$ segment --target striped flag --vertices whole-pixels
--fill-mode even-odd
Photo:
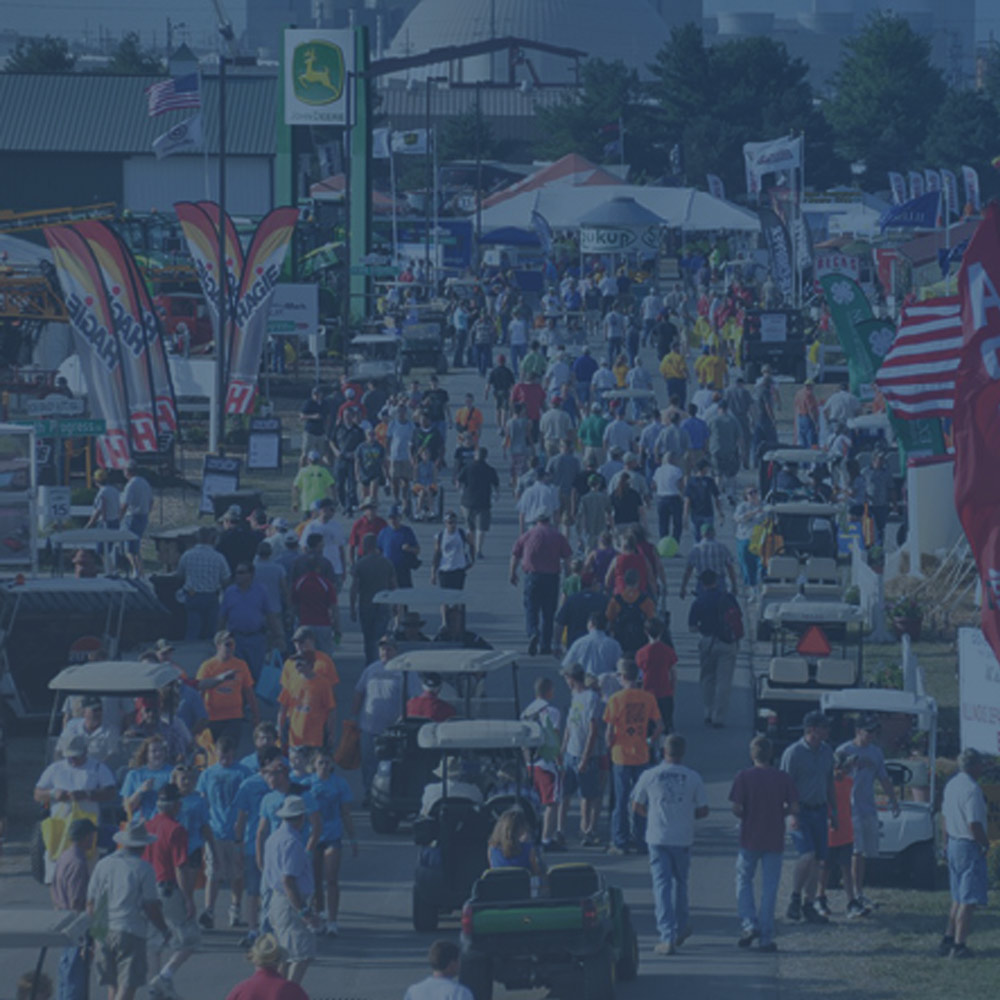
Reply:
[[[955,297],[928,300],[904,308],[895,340],[877,374],[876,381],[894,415],[909,420],[938,417],[951,418],[954,405],[955,383],[962,345],[962,330],[959,299]]]
[[[177,77],[149,86],[145,91],[148,102],[148,113],[151,118],[171,110],[200,107],[199,78],[197,72]]]

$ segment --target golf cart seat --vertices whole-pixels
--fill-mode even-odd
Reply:
[[[828,687],[848,687],[854,684],[857,671],[857,665],[856,661],[831,657],[818,660],[816,671],[816,679],[818,684]]]
[[[548,872],[549,894],[554,899],[589,897],[601,890],[601,877],[591,864],[573,863],[553,866]]]
[[[486,870],[473,886],[472,898],[473,902],[509,902],[527,899],[531,897],[530,871],[521,867],[505,867]]]
[[[800,657],[773,657],[770,663],[768,676],[770,683],[780,685],[792,685],[799,686],[809,684],[809,666],[807,661]]]
[[[804,588],[804,593],[807,598],[815,600],[838,600],[843,591],[835,559],[827,557],[813,556],[806,561],[805,568],[806,582]]]
[[[762,601],[770,602],[790,599],[798,594],[798,578],[800,571],[798,560],[793,556],[775,556],[770,559],[763,581],[762,592]]]

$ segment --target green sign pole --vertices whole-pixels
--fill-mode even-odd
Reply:
[[[362,267],[362,261],[371,251],[371,176],[372,148],[371,131],[372,121],[371,82],[367,75],[370,65],[368,32],[365,26],[354,28],[355,64],[353,114],[350,136],[350,180],[349,184],[350,254],[349,264],[350,315],[353,320],[363,320],[366,312],[367,275],[354,269]]]

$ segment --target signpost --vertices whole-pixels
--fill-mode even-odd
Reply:
[[[352,30],[304,29],[285,29],[284,34],[284,121],[286,125],[343,126],[348,124],[348,80],[355,70],[354,49],[354,34]]]
[[[221,494],[234,493],[239,490],[241,459],[208,454],[204,458],[202,482],[202,491],[199,514],[212,514],[214,510],[212,497]]]
[[[282,432],[280,419],[271,417],[250,419],[247,447],[247,470],[280,470],[282,463]]]
[[[48,465],[49,454],[42,439],[52,439],[51,453],[55,459],[56,485],[62,485],[62,465],[60,461],[62,440],[66,438],[95,437],[103,435],[106,431],[106,423],[104,419],[66,417],[62,418],[54,418],[16,419],[11,421],[17,425],[31,427],[35,430],[36,450],[36,458],[39,465]]]

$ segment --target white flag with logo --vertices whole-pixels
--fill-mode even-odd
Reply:
[[[761,177],[770,173],[802,168],[803,158],[803,141],[801,136],[754,143],[745,143],[743,148],[749,190],[753,192],[760,190],[759,183]]]
[[[966,203],[971,205],[973,211],[978,213],[981,208],[980,192],[978,174],[974,167],[967,166],[961,167],[966,196]]]
[[[391,136],[391,149],[393,153],[402,154],[425,155],[429,150],[427,129],[416,129],[408,131],[394,131]]]
[[[716,198],[725,199],[725,194],[724,185],[722,179],[717,175],[710,173],[706,175],[709,194]]]
[[[390,129],[382,127],[372,130],[372,156],[376,159],[388,159],[390,156]]]
[[[202,149],[202,118],[200,113],[179,123],[155,139],[153,143],[153,150],[158,160],[176,153],[196,151]]]

